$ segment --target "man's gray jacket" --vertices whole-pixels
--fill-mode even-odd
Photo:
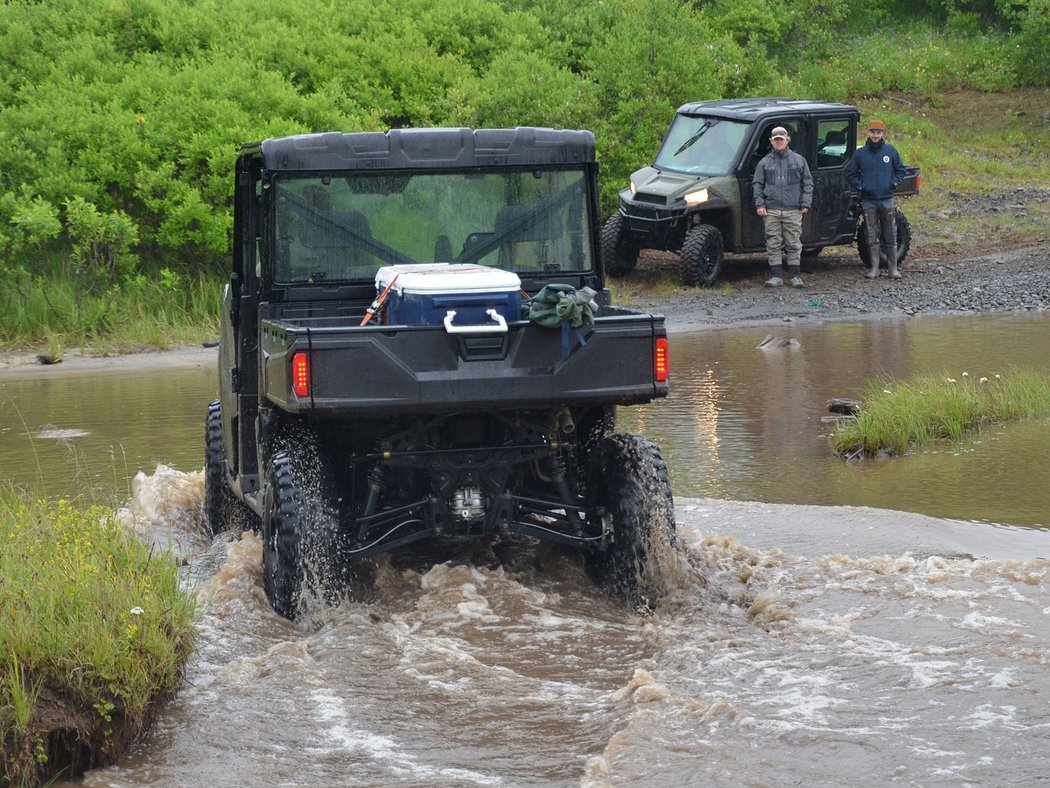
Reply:
[[[764,207],[770,210],[798,210],[811,207],[813,191],[813,180],[805,158],[787,148],[783,154],[774,150],[767,154],[758,164],[753,179],[754,202],[756,208]]]

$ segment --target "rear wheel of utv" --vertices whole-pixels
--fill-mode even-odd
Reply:
[[[587,572],[599,587],[637,606],[653,606],[658,592],[653,581],[656,561],[669,550],[674,541],[675,525],[673,499],[666,466],[659,449],[653,441],[636,435],[617,433],[603,439],[594,453],[588,475],[587,495],[589,506],[604,511],[603,516],[612,529],[612,541],[602,550],[587,554],[585,561]]]
[[[895,217],[897,236],[897,266],[901,266],[910,250],[911,236],[910,224],[903,213],[898,208],[895,212]],[[871,268],[870,250],[866,242],[867,232],[865,219],[862,214],[857,234],[857,243],[858,251],[862,264],[866,267]],[[880,251],[880,268],[888,267],[886,256]]]
[[[715,282],[721,271],[724,259],[722,235],[716,227],[709,225],[699,225],[687,231],[680,253],[680,275],[682,283],[687,286],[711,287]]]
[[[623,215],[617,211],[605,223],[601,232],[601,251],[604,267],[607,274],[618,277],[626,276],[632,272],[636,265],[639,254],[639,247],[631,242],[629,228]]]
[[[283,451],[273,455],[267,465],[263,499],[262,535],[263,549],[263,586],[274,610],[293,620],[309,600],[317,599],[333,604],[343,587],[338,519],[326,499],[325,475],[316,456],[304,451],[295,453]]]
[[[257,525],[254,513],[234,495],[227,484],[225,468],[225,451],[220,402],[216,400],[209,404],[206,415],[205,444],[205,472],[204,511],[206,532],[212,536],[232,527],[240,530]]]
[[[601,441],[615,431],[616,417],[615,406],[602,406],[589,409],[580,414],[576,428],[578,445],[585,461],[593,455]]]

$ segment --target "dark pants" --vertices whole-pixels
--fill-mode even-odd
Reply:
[[[873,268],[877,270],[879,264],[880,238],[881,236],[881,250],[892,270],[896,269],[897,251],[897,244],[894,201],[892,197],[884,200],[862,200],[862,208],[864,209],[868,247]]]

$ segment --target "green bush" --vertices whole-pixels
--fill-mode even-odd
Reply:
[[[1026,4],[1018,3],[1012,5],[1018,6],[1027,5],[1026,12],[1017,11],[1017,20],[1019,27],[1013,61],[1019,82],[1027,84],[1047,84],[1050,80],[1050,0],[1029,0]]]
[[[372,0],[272,0],[198,0],[194,2],[51,0],[0,4],[0,217],[0,275],[43,274],[58,258],[63,271],[85,268],[108,274],[83,286],[98,292],[104,283],[166,268],[188,275],[217,275],[226,269],[231,230],[231,169],[240,143],[266,137],[325,130],[374,130],[417,125],[548,125],[594,129],[603,168],[602,199],[607,212],[631,172],[650,161],[676,107],[687,101],[727,96],[807,95],[834,100],[968,87],[989,90],[1050,82],[1050,0],[799,0],[790,4],[764,0],[390,0],[378,7]]]

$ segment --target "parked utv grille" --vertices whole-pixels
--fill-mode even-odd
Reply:
[[[639,192],[634,195],[634,200],[653,204],[666,205],[667,201],[665,196],[655,195]]]

